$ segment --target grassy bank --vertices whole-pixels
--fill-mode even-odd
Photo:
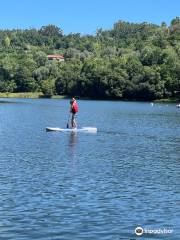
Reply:
[[[34,99],[39,98],[46,98],[46,96],[44,96],[42,92],[25,92],[21,93],[0,93],[0,98],[30,98]],[[50,98],[57,99],[62,99],[67,98],[67,96],[61,95],[54,95]]]
[[[176,98],[168,98],[166,99],[162,99],[154,100],[154,102],[161,103],[176,103],[180,102],[180,99]]]
[[[38,98],[42,96],[43,94],[39,92],[34,92],[36,93],[30,92],[26,92],[22,93],[0,93],[0,98]]]

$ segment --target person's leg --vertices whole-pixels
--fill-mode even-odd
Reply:
[[[74,117],[73,124],[74,128],[77,128],[77,124],[75,116],[75,115],[74,113]]]
[[[75,114],[72,114],[71,124],[72,128],[77,128],[77,124],[75,118]]]
[[[73,112],[72,116],[71,123],[72,128],[76,128],[77,126],[75,119],[75,114]]]

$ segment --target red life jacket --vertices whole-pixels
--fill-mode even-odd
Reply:
[[[78,111],[78,106],[76,102],[74,102],[72,106],[72,111],[73,113],[77,113]]]

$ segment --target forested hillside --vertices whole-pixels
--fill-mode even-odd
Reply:
[[[31,29],[23,30],[19,29],[9,30],[0,30],[0,92],[33,92],[42,91],[47,97],[55,94],[96,98],[149,100],[176,97],[180,97],[180,18],[177,17],[171,21],[170,27],[163,23],[160,26],[152,24],[146,23],[137,24],[119,21],[109,30],[98,29],[95,35],[87,35],[81,36],[79,33],[64,35],[62,30],[56,26],[52,25],[44,26],[40,29]],[[63,54],[66,61],[48,60],[47,54]]]

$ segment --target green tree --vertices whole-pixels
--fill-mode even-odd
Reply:
[[[62,30],[58,27],[54,25],[50,24],[46,26],[42,26],[40,30],[39,31],[41,34],[46,36],[51,37],[62,36]]]
[[[12,93],[12,92],[16,91],[16,86],[17,88],[15,81],[11,80],[13,81],[0,81],[0,92],[8,92]]]
[[[36,82],[33,77],[32,79],[31,72],[27,67],[20,67],[17,71],[17,73],[15,75],[15,82],[17,86],[17,92],[32,92],[36,91],[38,87]]]
[[[3,39],[3,43],[2,41],[4,47],[7,48],[9,48],[11,41],[9,37],[7,36]]]
[[[45,65],[47,62],[47,54],[42,51],[37,51],[39,52],[35,52],[34,57],[35,62],[36,62],[38,67],[42,66],[46,66]]]
[[[43,94],[47,97],[52,97],[55,92],[55,81],[50,79],[42,81],[42,85],[41,87]]]

